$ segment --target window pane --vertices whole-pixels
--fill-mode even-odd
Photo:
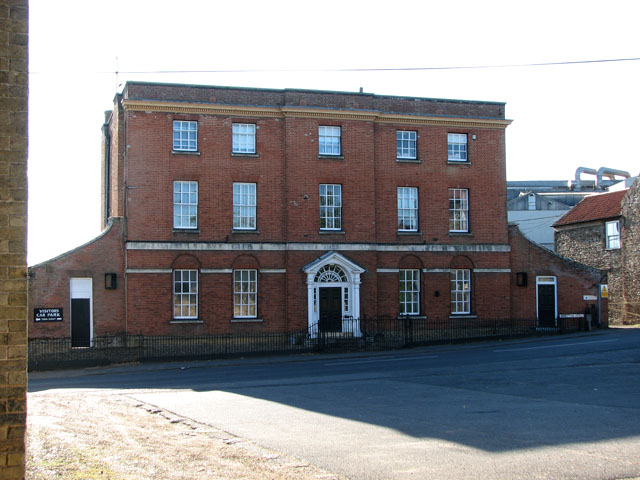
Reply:
[[[449,230],[453,232],[466,232],[469,230],[468,217],[468,190],[464,189],[449,189]]]
[[[455,269],[457,270],[451,270],[451,312],[458,314],[466,314],[470,313],[470,292],[471,288],[470,279],[470,270]]]
[[[198,285],[197,282],[197,270],[176,270],[174,273],[174,284],[173,289],[174,293],[173,308],[173,314],[174,318],[197,318]]]
[[[197,206],[198,202],[197,195],[197,182],[175,181],[173,198],[174,206],[174,220],[173,224],[174,228],[197,228]]]
[[[256,183],[234,183],[233,188],[233,227],[236,229],[256,229],[256,210],[257,204]]]
[[[340,127],[326,126],[319,126],[318,132],[319,154],[330,155],[340,155],[340,145],[341,131]]]
[[[320,229],[341,229],[341,207],[342,203],[341,198],[341,185],[325,184],[320,184]]]
[[[255,317],[257,314],[257,270],[234,270],[234,315],[237,317]]]
[[[173,121],[173,149],[180,151],[197,151],[197,122],[193,121]]]
[[[405,231],[417,231],[418,225],[418,189],[415,187],[397,187],[398,221],[398,230]]]
[[[467,134],[448,133],[448,161],[467,161]]]
[[[232,135],[233,139],[232,144],[232,151],[235,153],[247,153],[252,154],[256,152],[256,124],[233,124],[232,129]]]

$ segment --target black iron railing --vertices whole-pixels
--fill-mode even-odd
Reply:
[[[324,331],[315,324],[307,330],[296,332],[209,334],[186,336],[121,335],[94,337],[90,347],[73,347],[70,338],[54,339],[29,339],[29,370],[37,370],[148,361],[208,359],[236,356],[336,351],[361,351],[390,349],[449,342],[576,331],[584,328],[584,320],[579,318],[559,319],[557,327],[540,329],[535,320],[509,319],[451,318],[442,320],[408,317],[382,317],[354,319],[347,317],[342,320],[341,329],[333,327],[333,331]]]

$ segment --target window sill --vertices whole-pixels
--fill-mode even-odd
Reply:
[[[428,316],[424,315],[412,315],[406,314],[404,315],[400,315],[396,318],[399,320],[409,319],[426,320]]]
[[[182,234],[197,235],[201,233],[202,232],[198,229],[183,229],[173,228],[172,233],[175,234]]]
[[[320,230],[319,233],[321,235],[345,235],[345,231],[341,230]]]
[[[470,166],[472,162],[468,161],[458,161],[448,160],[447,163],[449,165],[457,165]]]
[[[172,155],[182,155],[195,156],[199,156],[201,155],[199,151],[175,150],[173,150],[171,151]]]
[[[450,230],[449,235],[449,236],[453,237],[460,236],[473,237],[473,234],[470,232],[451,232]]]
[[[232,318],[230,323],[263,323],[263,319],[261,318]]]
[[[418,158],[413,159],[409,158],[396,158],[396,162],[399,163],[409,163],[420,164],[421,162],[422,161]]]
[[[204,324],[203,320],[199,319],[174,319],[170,321],[170,324]]]
[[[344,160],[344,156],[340,155],[327,155],[319,154],[318,157],[318,159],[327,159],[340,160]]]
[[[238,157],[243,158],[241,157],[252,158],[258,158],[261,156],[257,153],[248,153],[232,152],[231,155],[233,157]]]
[[[399,236],[422,236],[422,232],[420,231],[400,231],[400,230],[395,233]]]
[[[621,249],[621,247],[609,247],[604,249],[606,250],[604,251],[612,251],[610,252],[620,251]]]
[[[449,317],[450,320],[457,319],[462,319],[475,320],[477,319],[477,315],[469,314],[451,314]]]
[[[231,231],[233,235],[252,234],[258,234],[261,232],[260,231],[256,229],[250,230],[241,230],[235,229]]]

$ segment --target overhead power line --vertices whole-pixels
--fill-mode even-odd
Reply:
[[[228,69],[206,70],[147,70],[131,71],[99,72],[97,73],[114,74],[167,74],[186,73],[190,74],[207,73],[294,73],[298,72],[303,73],[360,72],[382,72],[405,71],[427,71],[450,70],[493,69],[513,68],[558,66],[605,63],[639,61],[640,57],[635,57],[631,58],[626,58],[606,59],[532,63],[464,66],[409,67],[377,68],[339,68],[333,69],[329,68],[311,69]]]

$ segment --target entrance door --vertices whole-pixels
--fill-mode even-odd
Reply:
[[[342,287],[324,287],[319,289],[319,330],[322,332],[342,332],[342,308],[341,303]]]
[[[71,299],[71,329],[72,347],[90,347],[90,299],[80,298],[82,299]]]
[[[92,278],[70,278],[71,316],[71,338],[73,347],[91,347],[92,331]]]
[[[555,278],[553,283],[538,283],[537,287],[538,309],[538,327],[549,328],[556,327],[556,291]]]

